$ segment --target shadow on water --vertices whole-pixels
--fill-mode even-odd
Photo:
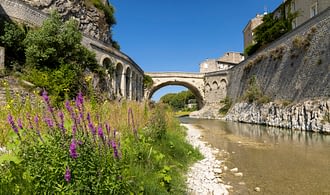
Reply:
[[[237,178],[230,173],[224,174],[224,180],[231,183],[234,187],[234,194],[330,194],[330,136],[317,133],[290,130],[263,126],[213,120],[193,119],[185,117],[180,119],[182,123],[187,123],[195,125],[201,129],[205,140],[215,147],[229,152],[230,154],[225,163],[230,169],[236,167],[243,173],[243,177]],[[254,192],[254,187],[261,187],[261,192]]]

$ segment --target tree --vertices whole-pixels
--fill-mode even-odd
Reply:
[[[195,97],[191,91],[189,90],[185,91],[183,91],[179,93],[170,93],[165,95],[160,98],[160,101],[169,105],[175,110],[181,110],[186,107],[187,104],[190,99],[194,99]]]
[[[0,24],[1,28],[0,29],[0,45],[6,48],[6,61],[5,63],[7,68],[12,69],[20,69],[23,64],[24,64],[25,60],[24,47],[23,40],[25,39],[27,30],[26,26],[22,25],[21,26],[17,24],[4,20],[6,19],[1,19]]]
[[[63,100],[66,94],[73,98],[79,90],[83,90],[86,85],[84,79],[83,73],[85,70],[94,71],[94,72],[98,70],[98,65],[95,58],[95,54],[91,52],[81,44],[82,36],[78,29],[77,22],[73,20],[62,22],[58,13],[53,12],[48,19],[44,21],[43,25],[38,29],[29,31],[24,41],[25,46],[26,64],[26,74],[25,78],[29,80],[38,86],[45,89],[58,100]]]
[[[275,17],[273,13],[268,14],[263,16],[263,23],[258,26],[254,31],[254,38],[255,44],[249,46],[245,49],[244,53],[247,55],[251,55],[256,52],[259,48],[264,46],[270,43],[279,38],[286,33],[292,30],[292,21],[298,16],[298,12],[291,13],[291,12],[287,13],[287,15],[285,15],[285,8],[283,4],[282,5],[281,10],[282,15],[279,17]]]

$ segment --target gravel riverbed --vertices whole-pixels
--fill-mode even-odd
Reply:
[[[220,150],[213,148],[204,141],[200,140],[201,134],[200,130],[192,125],[186,124],[181,124],[187,128],[187,139],[190,144],[199,149],[201,153],[204,157],[204,159],[197,162],[190,167],[188,172],[187,179],[187,187],[188,185],[187,193],[193,195],[225,195],[229,194],[227,190],[233,187],[228,185],[223,184],[221,177],[222,172],[224,171],[221,165],[222,161],[216,159],[216,155]]]

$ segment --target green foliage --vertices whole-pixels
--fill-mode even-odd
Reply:
[[[271,99],[267,96],[263,94],[258,84],[257,85],[257,80],[255,76],[252,76],[249,80],[248,86],[242,98],[244,100],[250,103],[257,102],[255,103],[262,104],[270,102]]]
[[[51,95],[55,96],[55,101],[60,101],[64,99],[64,93],[72,97],[80,90],[84,90],[85,83],[83,79],[83,72],[87,69],[91,71],[97,71],[98,66],[95,58],[95,54],[91,52],[81,45],[82,36],[78,29],[76,22],[74,20],[70,20],[64,23],[62,22],[58,13],[54,12],[43,24],[42,27],[33,31],[29,31],[25,40],[24,39],[26,60],[25,78],[37,86],[47,90]]]
[[[153,82],[152,78],[148,75],[144,75],[143,82],[144,88],[146,89],[150,89],[152,87],[153,83]]]
[[[189,100],[195,99],[195,97],[193,93],[189,90],[185,91],[184,91],[177,93],[170,93],[165,95],[160,98],[160,102],[170,105],[175,111],[182,110],[184,110],[189,102]]]
[[[6,68],[13,69],[21,69],[21,66],[24,64],[25,58],[23,41],[25,38],[26,34],[26,30],[27,30],[25,26],[20,26],[14,23],[1,19],[0,22],[1,29],[0,30],[0,45],[6,48],[6,58],[5,60]]]
[[[298,16],[298,12],[291,13],[290,11],[287,15],[284,15],[285,11],[285,9],[283,5],[282,4],[282,8],[281,13],[283,14],[279,17],[275,17],[273,13],[270,13],[266,15],[264,15],[263,19],[263,23],[258,26],[254,31],[254,40],[256,43],[250,46],[245,49],[244,53],[248,55],[251,55],[256,52],[259,48],[272,42],[280,37],[286,33],[292,30],[292,21]]]
[[[228,112],[232,105],[232,100],[227,96],[225,99],[220,101],[220,103],[224,104],[224,106],[219,109],[219,113],[223,115],[224,115]]]
[[[245,56],[249,56],[253,54],[260,48],[260,44],[256,43],[254,44],[252,44],[248,46],[244,49],[244,54]]]

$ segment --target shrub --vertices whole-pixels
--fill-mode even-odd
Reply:
[[[242,98],[244,100],[250,103],[257,102],[255,103],[262,104],[267,103],[271,101],[271,98],[263,94],[260,88],[257,83],[257,80],[255,76],[252,76],[249,80],[248,82],[248,86]]]
[[[232,100],[228,97],[224,98],[226,99],[220,101],[220,103],[224,104],[224,105],[223,107],[219,109],[219,113],[223,115],[227,114],[227,113],[231,107],[232,105]]]

